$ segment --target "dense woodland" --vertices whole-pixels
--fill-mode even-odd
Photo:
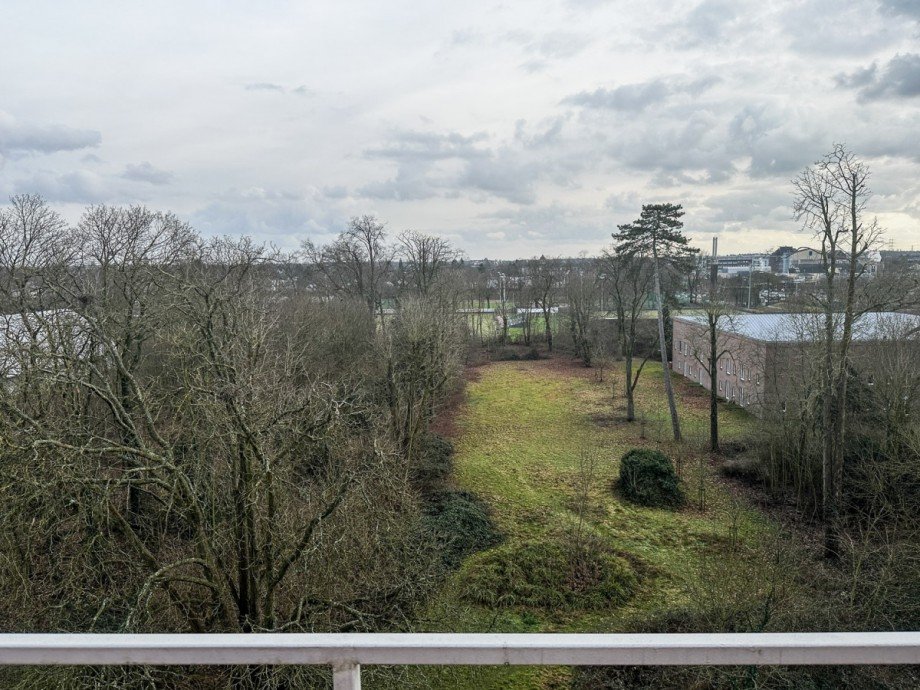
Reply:
[[[791,206],[825,253],[825,279],[800,290],[786,308],[825,315],[828,328],[812,347],[798,415],[752,422],[754,432],[728,452],[718,438],[720,405],[713,394],[706,438],[685,437],[669,379],[670,315],[689,301],[706,316],[713,336],[737,308],[736,288],[711,280],[684,233],[679,205],[647,204],[637,220],[617,226],[608,249],[593,258],[471,262],[444,240],[417,232],[393,233],[374,216],[356,217],[334,242],[285,255],[246,238],[204,238],[175,216],[138,207],[91,207],[72,225],[36,196],[16,196],[0,213],[0,302],[3,306],[0,411],[0,563],[5,631],[145,632],[373,631],[418,629],[419,612],[466,555],[502,541],[477,495],[450,488],[450,442],[433,432],[433,423],[463,386],[465,368],[487,360],[574,356],[624,401],[624,422],[640,424],[634,396],[647,363],[659,363],[673,442],[706,447],[716,467],[806,531],[822,530],[821,554],[859,592],[841,603],[841,628],[916,629],[920,623],[920,382],[915,333],[890,352],[885,382],[865,378],[850,351],[849,326],[865,310],[918,309],[917,275],[906,270],[870,278],[854,268],[881,236],[868,214],[868,170],[840,147],[797,178]],[[82,669],[6,671],[5,684],[165,686],[309,687],[322,681],[320,670],[253,668],[193,671]],[[582,550],[556,556],[576,568],[615,568],[614,563],[585,560],[594,546],[587,539]],[[699,617],[647,625],[677,631],[718,628],[723,624]],[[618,687],[623,680],[585,678],[588,687]],[[705,364],[714,375],[719,347]]]

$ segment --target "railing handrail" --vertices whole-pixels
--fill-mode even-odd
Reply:
[[[920,632],[822,633],[611,634],[399,633],[319,634],[281,633],[243,634],[0,634],[0,665],[198,665],[281,664],[318,665],[363,664],[414,665],[741,665],[920,664]]]

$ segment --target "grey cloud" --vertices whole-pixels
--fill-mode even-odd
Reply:
[[[541,172],[535,164],[521,161],[512,153],[506,150],[487,158],[478,158],[470,161],[465,173],[460,179],[461,185],[497,196],[518,204],[531,204],[535,202],[534,183]]]
[[[575,177],[596,159],[596,154],[585,152],[576,141],[571,147],[559,147],[564,117],[539,124],[535,133],[529,135],[525,121],[518,121],[513,139],[497,147],[489,147],[486,134],[468,136],[453,132],[443,134],[427,132],[398,132],[387,145],[364,152],[368,158],[389,160],[396,163],[396,174],[389,179],[364,185],[358,192],[364,196],[399,200],[457,196],[463,192],[478,202],[491,195],[518,204],[532,204],[536,201],[535,186],[539,180],[549,180],[561,185],[573,186]]]
[[[701,43],[710,44],[719,42],[724,38],[726,26],[735,19],[739,3],[725,0],[703,0],[687,14],[682,23],[683,30],[691,37],[694,44]]]
[[[535,60],[529,60],[519,65],[520,69],[530,74],[534,74],[545,70],[549,66],[547,62],[543,60],[533,59]]]
[[[803,122],[792,113],[762,105],[749,105],[744,107],[733,117],[728,126],[728,145],[731,153],[737,156],[746,156],[750,158],[750,175],[755,178],[784,175],[798,171],[818,156],[827,144],[824,134],[813,131],[810,123]]]
[[[348,197],[348,189],[344,186],[337,185],[335,186],[327,186],[323,187],[322,192],[326,198],[335,199],[340,199]]]
[[[920,97],[920,54],[908,53],[897,55],[881,67],[876,63],[848,74],[839,74],[835,79],[839,87],[858,90],[858,99],[863,102],[887,99]]]
[[[618,215],[622,215],[632,213],[638,214],[641,210],[642,198],[637,192],[632,191],[630,192],[622,192],[610,194],[604,202],[604,207],[613,213]]]
[[[867,67],[860,68],[850,73],[841,73],[835,76],[835,81],[838,87],[844,88],[859,89],[870,86],[877,80],[878,68],[877,63],[873,63]]]
[[[561,31],[547,34],[532,42],[527,46],[528,50],[545,58],[556,59],[562,59],[572,57],[583,51],[589,43],[589,39],[581,34],[570,33]]]
[[[546,128],[533,134],[528,135],[526,131],[526,121],[522,119],[518,120],[515,124],[515,140],[519,142],[526,148],[534,149],[548,147],[559,143],[562,131],[565,121],[565,117],[557,117],[552,120]]]
[[[707,221],[715,223],[743,223],[755,221],[763,222],[765,221],[782,222],[790,219],[792,214],[791,206],[792,200],[791,190],[771,185],[763,188],[737,190],[712,196],[705,200],[705,207],[710,210],[706,215]]]
[[[592,92],[583,92],[567,97],[564,102],[569,104],[592,108],[599,108],[633,112],[638,112],[653,104],[663,102],[670,94],[670,90],[662,79],[636,84],[628,84],[611,89],[599,88]]]
[[[707,111],[695,111],[686,115],[682,120],[670,117],[643,123],[618,137],[609,147],[609,153],[620,162],[630,168],[646,171],[659,171],[678,174],[686,182],[699,182],[710,183],[726,179],[732,171],[732,155],[726,148],[723,126],[718,117]]]
[[[584,34],[564,31],[556,31],[538,35],[525,31],[510,31],[504,33],[499,40],[520,46],[523,51],[533,57],[518,65],[521,69],[529,73],[534,73],[547,69],[553,62],[568,59],[582,52],[592,41],[591,37]]]
[[[914,112],[909,114],[904,114],[887,122],[883,128],[866,129],[857,133],[852,142],[854,148],[863,155],[870,156],[884,156],[907,159],[920,163],[920,137],[916,136],[920,128],[920,114]]]
[[[639,112],[653,105],[662,104],[676,94],[687,94],[696,97],[718,83],[720,78],[713,75],[691,80],[676,78],[660,78],[646,82],[622,85],[612,89],[599,88],[592,92],[581,92],[565,98],[563,103],[589,108],[602,109],[629,112]]]
[[[327,238],[344,229],[348,215],[335,209],[316,204],[314,199],[301,194],[261,188],[252,188],[244,190],[233,189],[219,195],[203,207],[188,215],[187,219],[206,235],[248,235],[268,240],[284,249],[296,249],[305,237]]]
[[[394,177],[387,180],[369,183],[359,188],[358,192],[361,196],[377,199],[390,199],[398,201],[407,201],[427,199],[437,196],[451,187],[450,179],[439,181],[431,178],[428,174],[428,168],[416,169],[411,165],[401,164],[398,168]]]
[[[455,30],[452,32],[450,41],[451,45],[459,46],[480,43],[483,39],[482,34],[477,30],[467,27],[469,28]]]
[[[27,177],[18,179],[14,184],[14,193],[23,193],[38,194],[51,202],[91,204],[109,201],[113,199],[114,195],[109,185],[99,175],[85,170],[81,170],[65,173],[57,173],[43,170],[34,173]]]
[[[608,242],[612,226],[615,220],[607,210],[559,203],[556,202],[548,205],[533,206],[514,209],[503,209],[481,215],[490,227],[497,231],[503,241],[534,243],[541,243],[551,251],[547,245],[548,241],[557,246],[561,241],[574,242],[593,242],[595,246]],[[468,237],[472,241],[481,241],[483,235],[479,234],[478,238]]]
[[[244,86],[245,89],[249,91],[267,91],[284,92],[285,88],[278,84],[266,82],[258,82],[254,83],[249,83]]]
[[[312,91],[304,85],[291,88],[275,83],[269,82],[257,82],[244,84],[244,89],[248,91],[253,91],[270,92],[303,96],[312,95]]]
[[[101,143],[101,134],[97,130],[77,129],[61,125],[40,125],[21,122],[11,116],[0,113],[0,154],[7,155],[18,153],[35,154],[48,154],[61,151],[71,151],[96,147]]]
[[[920,4],[915,0],[881,0],[880,7],[883,13],[891,15],[899,15],[911,17],[920,21]]]
[[[136,164],[131,164],[127,165],[121,177],[128,180],[147,183],[155,185],[165,185],[169,183],[173,180],[174,176],[171,172],[157,168],[147,161]]]
[[[486,155],[484,151],[477,149],[477,145],[488,137],[483,133],[467,136],[454,132],[443,134],[406,130],[393,133],[390,144],[380,147],[366,150],[364,155],[370,158],[383,158],[395,160],[434,161],[455,158],[465,159]]]
[[[854,55],[871,53],[892,42],[897,37],[897,30],[888,23],[880,22],[873,9],[874,4],[861,0],[842,3],[837,0],[803,0],[792,4],[781,16],[781,25],[789,39],[790,46],[798,52],[806,54],[845,55]]]

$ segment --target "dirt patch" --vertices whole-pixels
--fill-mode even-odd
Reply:
[[[589,416],[591,421],[598,426],[605,428],[617,427],[626,423],[625,417],[623,415],[608,413],[596,413]]]
[[[794,533],[806,543],[814,553],[820,553],[823,542],[823,527],[817,515],[811,516],[796,507],[794,500],[790,497],[779,496],[771,493],[764,488],[753,485],[749,482],[738,478],[726,477],[717,470],[713,474],[714,482],[738,500],[755,506],[770,518]],[[723,455],[710,455],[710,464],[716,468],[729,458]]]
[[[581,360],[565,354],[555,353],[551,355],[543,355],[546,357],[540,360],[540,364],[543,369],[568,376],[575,376],[594,381],[594,369],[585,367]]]
[[[438,411],[430,426],[430,430],[434,433],[454,441],[458,439],[460,434],[457,424],[458,416],[467,399],[467,384],[477,382],[482,376],[481,369],[489,364],[482,364],[466,367],[458,387],[447,399]]]

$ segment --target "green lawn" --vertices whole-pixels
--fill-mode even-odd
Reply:
[[[566,542],[575,527],[579,460],[586,452],[598,458],[585,512],[587,529],[629,561],[637,575],[638,585],[633,597],[624,606],[585,610],[552,610],[511,606],[495,609],[469,604],[460,589],[479,561],[477,554],[467,559],[424,614],[421,628],[433,631],[555,631],[612,632],[633,630],[639,620],[692,604],[701,597],[718,598],[728,579],[743,577],[751,591],[767,586],[764,573],[775,528],[763,515],[729,493],[716,478],[704,449],[708,420],[708,400],[700,388],[675,375],[686,442],[678,446],[669,440],[670,426],[662,390],[660,365],[647,364],[638,390],[637,407],[644,422],[624,422],[624,400],[612,393],[622,391],[621,370],[609,371],[603,383],[595,381],[593,373],[563,359],[492,363],[475,370],[465,401],[458,412],[454,480],[458,487],[476,493],[490,505],[496,522],[508,542],[531,540]],[[622,453],[635,446],[657,447],[679,462],[689,505],[679,511],[643,508],[623,502],[612,489]],[[400,681],[401,687],[565,687],[570,670],[555,668],[412,669]],[[721,416],[725,439],[745,434],[750,422],[744,410],[726,406]]]

